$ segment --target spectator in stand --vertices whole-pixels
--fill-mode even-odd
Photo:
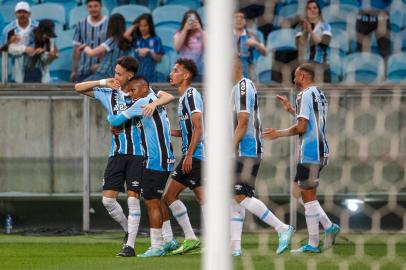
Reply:
[[[92,48],[86,43],[79,47],[81,51],[83,49],[85,54],[89,57],[96,57],[100,59],[100,61],[94,74],[91,75],[84,79],[84,81],[92,81],[115,77],[114,76],[115,72],[115,67],[117,60],[123,56],[128,56],[131,52],[131,44],[124,36],[126,25],[125,18],[120,14],[112,14],[108,21],[107,35],[107,39],[100,45],[95,48]]]
[[[246,29],[246,22],[245,13],[241,10],[234,13],[234,42],[236,50],[240,57],[242,63],[243,71],[243,76],[250,79],[255,81],[256,79],[254,52],[255,49],[262,55],[266,55],[267,53],[266,47],[257,38],[254,33],[250,32]]]
[[[204,51],[205,41],[207,37],[203,27],[201,19],[197,12],[193,10],[190,10],[185,13],[181,23],[180,29],[175,33],[174,38],[174,45],[175,49],[179,52],[181,58],[191,59],[195,62],[197,69],[197,73],[194,79],[197,82],[201,82],[204,72]]]
[[[330,82],[330,68],[329,63],[330,59],[330,49],[329,45],[332,37],[331,27],[328,23],[323,21],[321,10],[320,6],[316,0],[308,0],[305,9],[305,17],[300,25],[300,29],[296,36],[296,43],[298,50],[298,56],[299,62],[307,61],[313,63],[315,68],[315,80],[320,82]]]
[[[164,53],[164,49],[162,45],[161,39],[156,35],[152,15],[145,13],[140,16],[135,20],[133,25],[125,32],[124,36],[132,42],[132,46],[135,51],[134,56],[139,62],[139,67],[137,75],[140,75],[146,78],[149,82],[153,82],[157,81],[155,70],[155,65],[160,62]]]
[[[57,36],[54,31],[54,24],[51,20],[45,19],[40,21],[38,26],[32,32],[32,42],[30,46],[34,47],[36,52],[35,55],[27,59],[25,82],[34,82],[49,83],[51,82],[51,78],[49,69],[49,65],[58,57],[58,51],[55,45],[55,39]]]
[[[357,46],[356,51],[370,51],[371,45],[371,35],[374,31],[377,41],[378,49],[382,57],[386,59],[391,53],[390,30],[389,11],[388,13],[389,7],[392,1],[390,0],[382,0],[366,1],[358,0],[358,5],[360,9],[356,20]]]
[[[102,15],[102,5],[101,0],[87,0],[87,9],[89,14],[85,19],[80,21],[77,23],[73,39],[74,50],[72,66],[71,81],[81,82],[86,78],[93,74],[97,69],[100,60],[96,57],[90,57],[81,50],[81,45],[86,44],[92,49],[102,44],[106,39],[106,34],[108,23],[108,21],[106,17]]]
[[[31,13],[29,4],[26,2],[18,2],[15,7],[15,12],[16,20],[7,25],[3,30],[1,40],[1,47],[3,51],[7,51],[12,58],[13,63],[12,66],[12,79],[17,83],[23,83],[27,58],[36,54],[35,48],[28,46],[31,42],[31,35],[33,30],[38,24],[30,19]]]

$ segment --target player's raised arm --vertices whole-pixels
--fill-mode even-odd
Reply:
[[[110,79],[105,79],[94,81],[89,81],[75,84],[75,91],[79,93],[90,97],[94,97],[93,88],[98,87],[108,87],[114,89],[120,88],[120,84],[113,78],[108,78]]]
[[[288,112],[294,116],[296,116],[295,110],[294,110],[289,101],[286,97],[278,95],[277,94],[276,98],[282,105],[284,109],[284,110]]]
[[[158,99],[148,104],[143,107],[143,115],[144,117],[148,117],[152,116],[155,110],[158,106],[163,106],[168,104],[174,100],[175,100],[175,97],[172,95],[164,91],[159,91],[158,94]]]

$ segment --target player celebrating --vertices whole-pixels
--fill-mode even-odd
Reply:
[[[255,182],[262,157],[263,147],[261,124],[258,103],[257,91],[252,81],[243,77],[241,60],[237,57],[234,61],[234,80],[236,84],[233,88],[232,92],[234,112],[233,119],[234,134],[233,141],[233,147],[236,151],[235,184],[235,202],[232,207],[231,230],[231,247],[233,256],[241,256],[241,237],[246,209],[255,215],[267,224],[273,227],[278,232],[279,238],[279,244],[276,253],[280,254],[286,250],[294,233],[293,227],[282,222],[269,210],[263,202],[254,197],[255,193]]]
[[[122,130],[118,130],[113,134],[108,163],[104,174],[102,200],[103,204],[112,218],[120,224],[126,233],[123,241],[124,246],[121,252],[117,254],[118,256],[129,257],[135,256],[134,249],[135,240],[138,230],[141,215],[140,200],[139,202],[140,187],[143,165],[143,153],[141,147],[140,139],[135,127],[135,122],[131,121],[126,121]],[[98,81],[91,81],[75,84],[75,90],[79,93],[95,98],[100,101],[109,114],[117,114],[131,106],[133,100],[126,94],[130,88],[128,82],[136,75],[138,68],[138,64],[137,60],[131,57],[126,56],[117,60],[117,64],[115,68],[115,77]],[[124,183],[126,183],[128,199],[127,200],[129,211],[128,221],[124,213],[122,208],[116,200],[119,192],[124,192]],[[174,98],[161,91],[162,99],[158,100],[159,106],[170,102]]]
[[[158,106],[151,117],[142,117],[143,111],[143,107],[157,100],[156,94],[149,92],[149,85],[145,78],[136,76],[131,80],[130,84],[133,100],[136,100],[134,104],[125,111],[119,114],[108,116],[108,122],[115,127],[119,127],[128,120],[134,118],[139,132],[141,136],[142,145],[145,152],[145,167],[143,171],[141,186],[142,193],[141,194],[144,198],[148,210],[150,229],[151,246],[145,253],[137,255],[140,257],[155,257],[164,255],[165,251],[162,247],[162,225],[161,198],[170,173],[173,169],[174,159],[170,135],[170,127],[165,108]]]
[[[201,165],[201,162],[205,156],[204,152],[203,131],[203,102],[200,93],[194,88],[190,86],[193,78],[197,71],[195,63],[192,60],[180,58],[176,62],[170,74],[170,81],[171,85],[177,87],[178,92],[181,96],[179,100],[178,113],[181,130],[172,130],[171,135],[177,137],[182,137],[182,158],[172,175],[168,186],[164,196],[164,200],[171,210],[174,217],[182,228],[185,235],[185,239],[179,248],[173,251],[172,254],[182,254],[200,247],[200,242],[194,233],[188,217],[187,210],[184,204],[179,199],[179,194],[188,187],[194,192],[196,199],[202,207]],[[163,220],[168,220],[170,216],[165,216]]]
[[[285,110],[297,118],[296,124],[284,130],[276,130],[271,128],[267,128],[264,133],[265,140],[273,140],[277,138],[298,135],[300,139],[299,146],[299,157],[296,175],[294,181],[293,195],[300,200],[302,200],[305,210],[305,215],[309,236],[309,240],[307,244],[291,252],[309,252],[316,253],[320,252],[319,243],[319,221],[325,230],[325,248],[331,247],[340,230],[338,225],[332,223],[318,202],[316,194],[319,181],[319,174],[322,169],[327,163],[329,150],[325,133],[328,104],[327,100],[323,92],[314,85],[314,70],[312,64],[303,64],[296,68],[294,82],[299,92],[296,99],[296,113],[286,98],[279,96],[277,98],[282,104]]]

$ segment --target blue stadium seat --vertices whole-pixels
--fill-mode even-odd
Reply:
[[[339,56],[344,57],[349,51],[350,40],[347,32],[343,30],[339,29],[337,29],[332,33],[332,37],[330,42],[330,46],[332,53],[337,53]]]
[[[338,83],[342,81],[342,61],[343,57],[338,54],[332,53],[330,56],[330,71],[331,83]]]
[[[344,58],[343,63],[343,69],[344,81],[347,83],[363,83],[368,84],[381,82],[384,77],[384,62],[383,58],[379,55],[371,53],[364,52],[362,53],[354,53],[349,55]]]
[[[161,62],[156,65],[157,82],[166,83],[168,82],[168,77],[174,64],[178,57],[178,54],[173,50],[169,50],[169,51],[165,53],[162,57]]]
[[[0,13],[2,16],[4,20],[4,23],[7,24],[15,20],[16,18],[14,13],[14,9],[15,7],[11,5],[0,5]]]
[[[299,4],[295,3],[291,4],[284,6],[281,7],[278,15],[275,19],[275,24],[280,27],[282,22],[287,19],[295,18],[297,16],[302,14],[303,12],[303,10],[299,10]]]
[[[406,27],[406,4],[404,4],[400,2],[393,2],[390,8],[389,15],[390,13],[390,19],[389,19],[392,33],[393,32],[399,32]]]
[[[166,5],[181,5],[186,7],[189,9],[196,10],[201,6],[200,4],[200,0],[166,0],[165,6]]]
[[[180,28],[181,22],[184,15],[188,10],[186,7],[178,5],[167,5],[165,6],[157,7],[152,13],[152,14],[154,21],[155,26],[166,26]]]
[[[125,18],[127,26],[132,24],[134,20],[144,13],[151,13],[149,9],[145,6],[139,5],[122,5],[114,8],[111,12],[111,14],[118,13],[122,14]]]
[[[62,32],[57,32],[56,45],[59,50],[64,50],[62,49],[68,48],[73,46],[73,42],[74,29],[68,29],[70,30],[60,31]]]
[[[291,29],[279,29],[281,30],[276,30],[269,33],[266,44],[268,51],[275,51],[279,50],[280,51],[285,50],[283,51],[290,50],[296,50],[295,38],[296,34],[295,30]]]
[[[10,5],[14,7],[18,2],[23,1],[21,0],[2,0],[1,3],[1,5]],[[34,0],[23,0],[26,2],[30,4],[30,6],[34,4]]]
[[[69,82],[70,78],[72,63],[73,51],[73,47],[69,47],[59,51],[59,57],[52,62],[50,66],[50,71],[52,82],[62,83],[65,82]]]
[[[52,20],[55,24],[55,28],[62,27],[62,29],[65,24],[65,10],[63,5],[54,3],[45,3],[43,4],[35,5],[31,7],[31,17],[36,20],[47,19],[48,19]]]
[[[69,28],[73,28],[77,23],[80,19],[81,20],[85,19],[88,15],[87,7],[82,5],[82,6],[73,7],[69,14],[69,18],[68,22]],[[103,6],[102,9],[102,14],[106,16],[110,15],[109,14],[109,12],[107,8]]]
[[[174,35],[177,31],[177,29],[175,29],[167,27],[156,27],[156,32],[157,36],[161,38],[162,43],[166,52],[170,50],[174,50],[174,43],[173,39]]]
[[[273,57],[271,53],[267,54],[269,55],[263,56],[261,55],[258,59],[256,66],[257,79],[259,83],[263,83],[266,84],[270,83],[274,83],[271,78],[272,70],[272,61]]]
[[[330,24],[333,29],[336,28],[344,30],[351,28],[355,29],[355,23],[358,12],[358,8],[354,6],[350,5],[331,5],[323,8],[322,11],[323,19]]]
[[[399,82],[405,82],[406,80],[406,53],[397,53],[399,54],[395,54],[391,55],[388,59],[387,68],[387,81],[392,82],[398,83]]]
[[[398,53],[402,51],[406,51],[406,29],[403,30],[403,31],[396,33],[391,32],[391,36],[392,48],[393,53]]]

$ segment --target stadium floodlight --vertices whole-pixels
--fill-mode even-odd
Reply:
[[[359,199],[348,199],[344,201],[344,204],[347,208],[349,210],[352,212],[357,212],[362,210],[364,205],[364,201],[363,201]]]
[[[208,37],[205,58],[205,82],[206,86],[205,97],[206,101],[205,128],[207,159],[205,163],[204,174],[205,187],[204,196],[204,251],[203,269],[207,270],[212,269],[230,270],[232,265],[229,243],[230,239],[229,235],[231,192],[231,172],[232,164],[231,160],[232,154],[231,139],[231,104],[230,100],[232,85],[232,49],[232,16],[234,9],[234,1],[230,0],[217,1],[209,0],[205,5],[207,20]]]

